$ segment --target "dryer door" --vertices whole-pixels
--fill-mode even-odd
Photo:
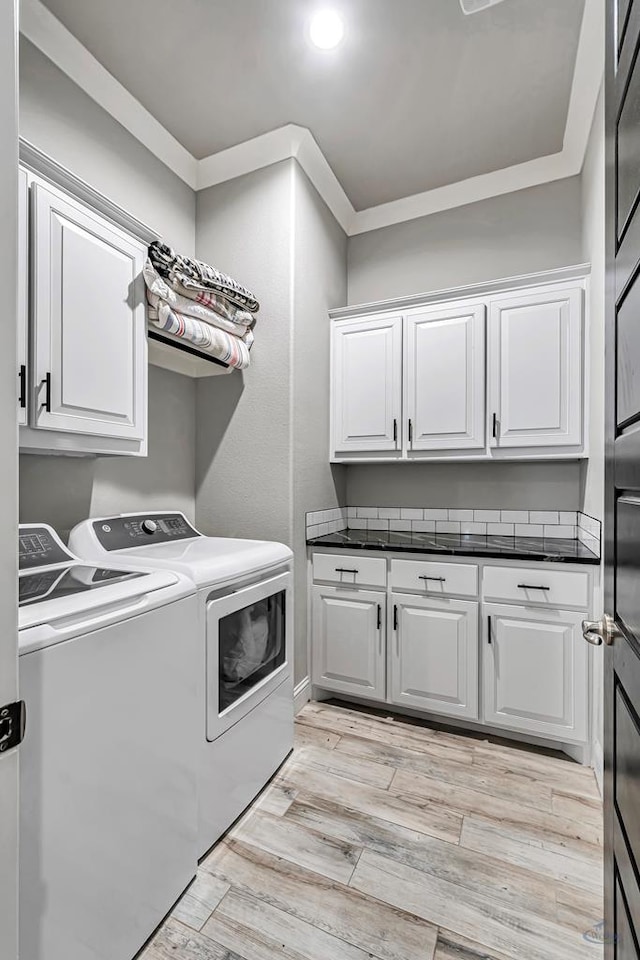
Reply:
[[[212,741],[248,713],[290,675],[292,668],[292,575],[288,572],[209,601],[207,608],[207,739]]]

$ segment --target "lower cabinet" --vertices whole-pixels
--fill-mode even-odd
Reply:
[[[391,672],[390,699],[395,704],[437,712],[441,714],[474,719],[478,717],[478,604],[474,602],[443,598],[422,597],[393,594],[393,632],[391,640],[390,667]]]
[[[386,593],[347,589],[329,586],[314,586],[313,591],[313,682],[327,689],[364,697],[385,700],[385,639]]]
[[[581,621],[584,614],[562,610],[530,608],[497,604],[484,604],[483,611],[486,619],[484,653],[484,722],[517,730],[568,741],[585,741],[588,733],[587,702],[588,650],[581,633]]]

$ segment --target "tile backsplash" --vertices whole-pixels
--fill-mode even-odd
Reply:
[[[368,507],[350,506],[306,513],[307,539],[322,536],[345,529],[414,532],[537,537],[560,539],[579,539],[600,556],[600,521],[575,511],[540,510],[433,508]]]

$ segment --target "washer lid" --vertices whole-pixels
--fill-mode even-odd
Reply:
[[[188,576],[199,586],[208,586],[242,578],[291,561],[293,554],[289,547],[278,542],[244,540],[232,538],[221,538],[200,536],[195,539],[148,545],[110,552],[109,557],[119,562],[124,558],[135,560],[141,564],[175,570]]]
[[[42,624],[54,624],[60,621],[72,619],[98,617],[110,606],[114,611],[121,608],[123,617],[135,614],[132,604],[160,590],[177,585],[180,581],[178,576],[167,570],[160,571],[130,570],[122,569],[114,570],[86,565],[77,561],[67,565],[36,570],[21,574],[19,578],[20,607],[19,612],[19,629],[23,630]],[[190,592],[187,581],[183,581],[185,596]],[[172,600],[177,598],[172,590]]]

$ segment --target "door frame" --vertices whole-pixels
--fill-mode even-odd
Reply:
[[[16,701],[18,693],[17,659],[18,655],[17,614],[17,529],[18,515],[17,492],[18,445],[16,412],[17,368],[16,337],[17,296],[18,220],[18,7],[17,0],[3,0],[0,4],[0,101],[5,136],[0,140],[0,279],[5,299],[2,321],[3,349],[0,353],[0,447],[3,452],[2,508],[0,517],[0,705]],[[18,960],[18,752],[17,748],[0,755],[0,916],[0,955],[7,960]]]

